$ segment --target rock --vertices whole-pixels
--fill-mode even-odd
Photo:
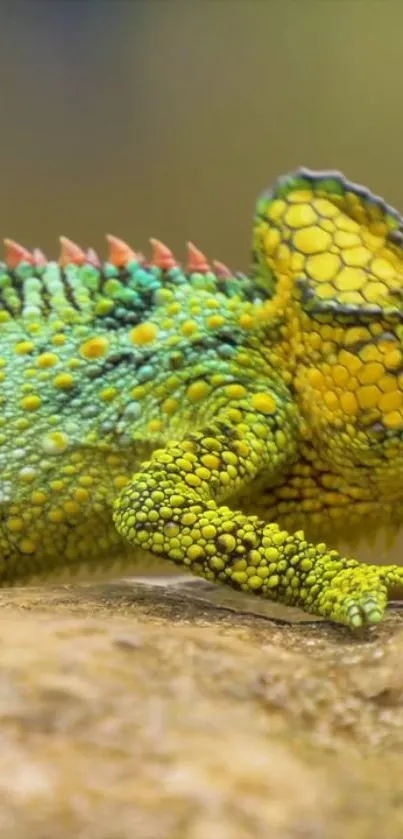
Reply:
[[[191,839],[374,839],[379,836],[401,839],[403,828],[403,782],[401,768],[403,745],[403,621],[398,611],[391,611],[382,625],[358,635],[323,621],[301,621],[298,613],[258,606],[262,614],[253,614],[255,601],[224,597],[202,584],[164,580],[164,585],[124,581],[12,589],[1,591],[0,676],[0,828],[6,839]]]

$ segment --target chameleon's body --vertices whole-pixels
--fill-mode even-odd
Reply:
[[[8,242],[6,262],[0,268],[0,466],[1,470],[0,581],[4,585],[62,567],[105,565],[118,557],[133,558],[139,548],[193,570],[196,574],[357,626],[381,620],[390,587],[403,583],[403,568],[361,565],[322,545],[355,539],[362,531],[397,527],[403,516],[403,256],[400,215],[381,200],[336,174],[301,171],[282,179],[258,201],[254,225],[252,277],[232,276],[218,263],[214,273],[197,250],[190,247],[190,264],[184,273],[167,249],[156,242],[150,265],[111,236],[109,262],[98,266],[94,252],[87,254],[63,239],[60,265]]]

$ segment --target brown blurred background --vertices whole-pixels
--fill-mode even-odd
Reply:
[[[279,174],[300,164],[339,168],[403,208],[403,179],[400,168],[403,128],[401,86],[403,63],[403,3],[398,0],[254,0],[56,0],[4,0],[0,4],[0,35],[1,171],[0,233],[57,253],[57,237],[61,232],[85,245],[92,244],[105,255],[103,232],[112,232],[144,250],[151,235],[164,239],[181,255],[186,238],[193,238],[210,256],[244,269],[248,266],[251,216],[256,194]]]
[[[209,256],[243,269],[248,268],[251,220],[256,194],[279,174],[300,165],[339,168],[353,179],[364,183],[403,209],[402,139],[403,1],[395,0],[119,0],[0,0],[0,94],[1,116],[0,151],[0,235],[19,239],[28,246],[40,245],[51,257],[58,254],[57,237],[62,233],[86,246],[91,245],[105,255],[104,232],[110,232],[128,240],[136,249],[147,249],[150,235],[163,239],[182,257],[186,239],[193,239]],[[400,560],[400,543],[392,553],[363,548],[362,557]]]

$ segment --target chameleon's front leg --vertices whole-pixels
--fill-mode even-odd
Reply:
[[[156,451],[141,472],[136,473],[115,503],[114,520],[118,530],[130,543],[189,568],[196,574],[214,582],[226,583],[237,589],[291,605],[298,605],[313,614],[331,618],[354,627],[380,622],[387,602],[387,584],[403,582],[403,569],[363,565],[318,545],[307,543],[302,532],[289,534],[273,523],[268,523],[221,505],[224,500],[265,474],[268,478],[284,465],[284,461],[293,457],[295,448],[292,410],[272,393],[257,393],[221,413],[208,426],[196,433],[189,433],[182,441],[169,443],[165,449]]]

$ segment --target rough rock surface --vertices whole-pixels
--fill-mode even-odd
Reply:
[[[398,609],[390,610],[383,625],[355,636],[345,628],[233,596],[199,582],[163,581],[164,585],[124,580],[2,590],[0,602],[0,833],[8,839],[167,839],[358,839],[400,839],[403,834],[403,619]]]

